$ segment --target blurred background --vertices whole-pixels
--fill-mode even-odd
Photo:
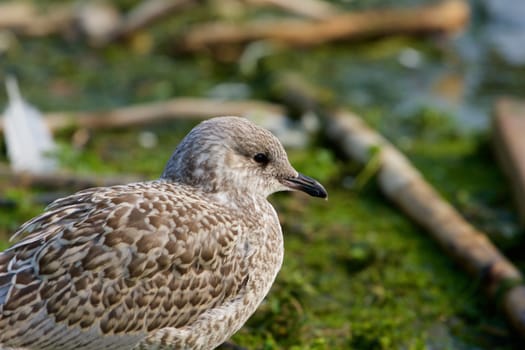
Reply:
[[[14,100],[0,89],[0,110],[4,110],[0,148],[0,248],[9,246],[8,238],[20,224],[41,212],[51,200],[88,186],[157,178],[180,139],[200,120],[217,115],[242,114],[271,129],[284,142],[293,165],[303,173],[316,178],[328,188],[329,201],[319,201],[297,193],[278,194],[271,198],[279,213],[285,235],[286,261],[269,296],[246,326],[231,341],[248,349],[517,349],[523,346],[494,301],[483,292],[483,280],[466,275],[440,248],[437,244],[383,195],[376,182],[374,166],[349,159],[324,132],[319,110],[351,110],[405,154],[431,185],[472,224],[486,234],[521,271],[525,268],[524,237],[512,195],[514,191],[495,158],[493,117],[501,99],[525,97],[525,2],[514,0],[431,1],[427,0],[336,0],[280,1],[274,0],[142,1],[34,1],[0,1],[0,81],[16,77],[22,98],[39,111],[52,132],[51,162],[46,169],[16,169],[7,144],[6,109]],[[30,150],[42,131],[34,127],[23,147]]]

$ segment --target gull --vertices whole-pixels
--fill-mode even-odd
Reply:
[[[268,131],[241,117],[218,117],[199,123],[180,143],[169,160],[159,180],[84,190],[51,203],[42,214],[23,224],[14,235],[19,241],[0,254],[0,349],[51,349],[55,350],[126,349],[213,349],[225,341],[248,321],[269,291],[283,262],[283,236],[276,212],[266,197],[277,191],[298,190],[315,197],[327,198],[327,192],[317,181],[297,172],[290,164],[282,144]]]

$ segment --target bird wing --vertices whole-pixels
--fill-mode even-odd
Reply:
[[[188,325],[206,310],[234,297],[248,280],[247,251],[238,234],[246,229],[234,214],[218,207],[182,186],[160,181],[86,190],[52,203],[43,214],[27,222],[14,236],[23,238],[0,255],[0,330],[0,342],[14,347],[39,341],[39,348],[59,348],[64,342],[64,334],[52,331],[61,327],[72,334],[102,336],[136,335],[141,336],[166,326],[177,327]],[[26,329],[32,329],[33,336],[27,334]]]

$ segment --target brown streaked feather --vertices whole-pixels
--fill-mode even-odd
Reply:
[[[42,329],[43,334],[36,333],[34,338],[46,339],[49,348],[58,347],[64,333],[49,335],[51,325],[56,329],[56,324],[97,333],[101,336],[131,334],[143,335],[163,327],[178,327],[192,322],[204,311],[234,297],[248,275],[244,245],[238,239],[238,230],[249,230],[249,223],[230,224],[237,220],[235,213],[201,199],[197,192],[163,181],[106,188],[97,188],[83,191],[52,203],[44,214],[26,223],[15,235],[22,239],[0,255],[0,329],[8,329],[0,334],[0,343],[12,346],[21,346],[28,341],[28,335],[15,330],[35,328]],[[40,324],[50,323],[49,329]],[[33,322],[30,317],[41,316]],[[185,201],[180,201],[179,196],[184,196]],[[232,271],[225,276],[225,270]]]

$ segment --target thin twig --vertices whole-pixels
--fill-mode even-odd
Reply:
[[[222,115],[240,115],[255,114],[263,112],[266,114],[283,115],[282,107],[274,104],[258,101],[224,101],[200,98],[181,97],[165,101],[149,103],[103,111],[89,112],[53,112],[44,114],[45,121],[52,131],[71,127],[79,127],[93,129],[103,129],[143,125],[173,119],[205,118]],[[3,131],[3,121],[0,117],[0,131]]]

